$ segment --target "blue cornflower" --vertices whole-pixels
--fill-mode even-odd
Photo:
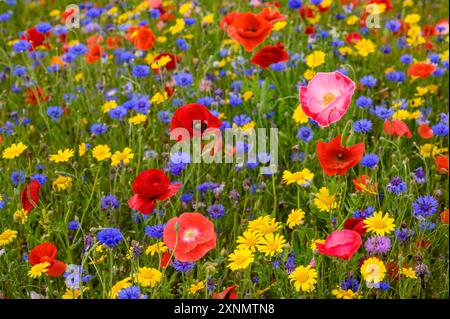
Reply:
[[[153,19],[155,19],[159,18],[161,14],[160,10],[156,9],[152,9],[148,12],[150,13],[150,17]]]
[[[291,154],[290,159],[293,162],[302,162],[305,158],[305,154],[302,152],[296,152]]]
[[[10,180],[16,188],[20,183],[21,185],[25,180],[26,176],[23,170],[18,170],[20,171],[13,171],[10,176]]]
[[[373,206],[368,206],[367,208],[363,210],[357,209],[354,211],[353,216],[355,218],[365,218],[373,216],[374,210]]]
[[[414,235],[414,231],[405,227],[400,227],[402,228],[397,228],[394,230],[394,234],[397,239],[399,239],[403,242],[407,242],[409,238],[413,236]]]
[[[430,231],[435,229],[436,228],[436,224],[435,223],[424,220],[423,219],[419,226],[420,229],[424,231]]]
[[[371,121],[367,119],[362,119],[357,121],[355,121],[353,126],[356,133],[367,133],[371,131],[373,126]]]
[[[404,72],[400,71],[391,71],[386,74],[386,78],[390,81],[395,82],[405,82],[406,80],[406,76]]]
[[[97,123],[92,125],[90,130],[92,134],[96,135],[100,135],[106,133],[106,132],[108,128],[106,124],[101,123]]]
[[[289,0],[288,3],[288,7],[291,9],[300,9],[302,6],[302,1],[300,0]]]
[[[364,76],[360,79],[360,83],[364,86],[368,87],[372,87],[376,86],[377,82],[377,80],[374,76],[370,75],[366,76]]]
[[[411,55],[407,54],[405,54],[400,57],[400,62],[404,64],[409,64],[413,62],[414,60],[414,59]]]
[[[27,70],[26,67],[20,65],[16,65],[15,67],[14,65],[13,71],[14,72],[12,72],[14,76],[18,76],[19,77],[23,76],[27,74]]]
[[[176,259],[175,259],[172,264],[172,267],[176,270],[180,272],[187,272],[194,268],[195,266],[195,262],[181,262]]]
[[[437,124],[436,124],[431,127],[432,130],[435,135],[443,137],[448,135],[449,131],[449,125],[441,122]]]
[[[75,57],[83,55],[87,53],[88,53],[88,51],[87,47],[83,44],[78,44],[70,47],[68,53],[71,55],[75,56]]]
[[[30,177],[31,180],[35,180],[41,185],[39,186],[43,186],[46,182],[47,180],[47,176],[43,174],[35,174]]]
[[[164,229],[166,225],[165,223],[163,224],[159,224],[151,226],[147,225],[145,228],[145,235],[156,239],[161,239],[163,236]]]
[[[400,178],[402,177],[392,177],[386,188],[388,192],[398,195],[406,191],[407,190],[407,186],[405,182]]]
[[[120,205],[120,203],[118,199],[114,195],[110,194],[107,195],[102,197],[100,205],[102,207],[100,208],[106,210],[110,210],[117,209]]]
[[[105,228],[103,229],[97,233],[97,238],[101,244],[103,244],[111,248],[116,246],[120,243],[119,242],[123,240],[123,236],[119,229],[115,228]]]
[[[46,114],[50,117],[51,117],[54,122],[58,121],[59,119],[63,114],[63,110],[61,107],[57,106],[49,106],[46,111]]]
[[[415,170],[414,171],[412,174],[413,177],[415,182],[418,184],[422,184],[426,183],[426,174],[423,168],[423,167],[420,166]]]
[[[110,110],[109,109],[108,115],[113,119],[120,119],[124,118],[127,114],[127,109],[124,107],[119,105],[119,106],[116,107]]]
[[[175,41],[178,47],[181,51],[185,51],[189,50],[190,46],[186,41],[184,38],[178,38],[180,39],[176,39],[176,41]]]
[[[357,106],[365,109],[371,106],[372,106],[372,99],[368,97],[362,96],[361,96],[356,99],[356,104]]]
[[[174,75],[174,80],[176,84],[176,85],[184,87],[188,86],[193,82],[193,78],[192,74],[186,72],[182,72]]]
[[[132,70],[132,75],[136,77],[148,77],[150,74],[150,67],[147,65],[135,65]]]
[[[396,32],[400,29],[401,25],[400,21],[396,20],[390,20],[385,24],[385,28],[395,33]]]
[[[280,72],[284,71],[286,68],[286,63],[282,61],[283,62],[273,63],[271,64],[270,67],[272,70]]]
[[[439,67],[436,67],[435,71],[432,74],[432,76],[436,77],[440,77],[444,75],[445,74],[445,70]]]
[[[234,94],[230,94],[229,103],[230,105],[234,107],[234,106],[238,106],[242,104],[243,102],[243,101],[238,95]]]
[[[120,299],[146,299],[147,297],[146,295],[142,296],[141,297],[141,292],[139,287],[137,286],[129,286],[131,287],[124,288],[120,290],[117,294],[117,298]]]
[[[298,129],[297,136],[299,138],[303,141],[307,143],[308,142],[314,138],[314,135],[310,127],[308,126],[303,126]]]
[[[386,120],[394,115],[394,111],[391,109],[384,106],[376,105],[375,108],[370,109],[370,112],[380,118],[384,120]]]
[[[296,267],[295,262],[295,252],[293,251],[291,251],[288,256],[287,261],[285,263],[286,270],[288,274],[290,274],[294,271]]]
[[[251,117],[245,114],[241,114],[233,117],[233,121],[236,125],[241,126],[248,124],[250,121],[251,123]]]
[[[68,223],[68,229],[72,231],[76,231],[78,228],[79,230],[80,224],[77,220],[73,220]]]
[[[158,120],[163,123],[170,124],[171,122],[172,116],[173,114],[171,112],[163,110],[162,110],[158,112],[157,115]]]
[[[52,27],[50,23],[46,22],[41,22],[35,26],[36,31],[38,31],[40,33],[45,34],[50,31],[51,31]]]
[[[348,290],[350,289],[355,292],[358,291],[360,285],[359,280],[353,277],[349,277],[347,278],[341,282],[340,286],[342,290]]]
[[[13,50],[17,53],[28,51],[31,47],[31,44],[27,41],[23,40],[19,40],[13,44]]]
[[[419,217],[429,217],[433,215],[437,210],[438,206],[438,202],[433,196],[429,195],[424,195],[426,196],[421,196],[416,199],[413,203],[413,208],[414,216]]]
[[[377,164],[379,159],[377,155],[372,153],[370,153],[361,158],[360,165],[361,163],[361,166],[369,168],[374,168]]]
[[[219,204],[215,204],[210,206],[207,210],[212,219],[219,219],[223,217],[225,213],[225,209],[223,205]]]
[[[187,203],[192,202],[194,197],[192,193],[185,193],[181,195],[180,199],[183,203]]]

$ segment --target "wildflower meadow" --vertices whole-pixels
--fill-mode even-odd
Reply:
[[[447,299],[449,295],[449,138],[449,5],[447,1],[401,0],[195,0],[91,0],[3,0],[0,9],[0,299]]]

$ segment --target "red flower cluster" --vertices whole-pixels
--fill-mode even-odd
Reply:
[[[52,243],[46,242],[35,247],[30,251],[29,258],[29,263],[33,266],[37,264],[46,262],[49,263],[48,270],[46,274],[50,276],[55,277],[61,276],[64,272],[66,268],[66,264],[56,259],[57,249]]]
[[[358,250],[362,243],[361,237],[359,233],[353,230],[344,229],[332,232],[326,239],[324,244],[316,243],[319,253],[326,255],[344,259],[347,260],[351,259],[355,252]]]
[[[281,42],[275,46],[265,46],[255,54],[251,60],[251,63],[259,66],[264,69],[268,68],[271,64],[280,62],[288,60],[289,56],[287,52],[283,50],[284,46]]]

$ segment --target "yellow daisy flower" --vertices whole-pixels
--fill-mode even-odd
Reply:
[[[317,271],[309,265],[305,266],[298,266],[289,276],[291,283],[293,283],[295,288],[297,292],[301,291],[308,292],[312,292],[315,288],[317,281]]]
[[[375,212],[373,216],[364,219],[364,228],[366,228],[368,232],[373,232],[377,235],[384,236],[385,234],[389,234],[395,229],[394,218],[391,218],[387,212],[383,217],[383,212],[379,211],[380,212]]]
[[[273,257],[272,256],[277,253],[281,253],[286,242],[283,235],[270,233],[270,234],[265,235],[261,241],[261,244],[257,245],[258,250],[263,253],[267,256]]]
[[[231,262],[226,266],[229,268],[233,271],[235,271],[241,269],[246,269],[254,260],[254,256],[251,250],[247,249],[236,249],[234,252],[229,255],[228,260]]]
[[[97,145],[93,150],[92,152],[93,156],[96,160],[101,161],[107,159],[111,157],[111,154],[110,149],[108,145]]]
[[[74,155],[74,150],[72,149],[65,149],[63,150],[59,150],[58,149],[57,154],[54,154],[50,155],[50,161],[57,163],[59,163],[68,162]]]
[[[286,223],[290,229],[292,229],[296,226],[300,225],[304,223],[305,212],[301,209],[297,208],[299,209],[292,209],[290,214],[288,216]]]
[[[13,144],[9,147],[4,150],[2,155],[3,159],[12,159],[17,157],[21,155],[26,148],[29,147],[21,142],[20,142],[16,144],[15,143]]]
[[[0,247],[5,246],[13,242],[17,237],[18,232],[14,230],[8,229],[7,229],[1,233],[0,234]]]
[[[377,283],[381,282],[384,278],[386,273],[386,268],[384,264],[377,258],[376,257],[373,257],[366,259],[361,267],[361,273],[366,282],[373,283]]]
[[[148,287],[152,288],[156,286],[160,281],[162,277],[162,273],[158,270],[154,268],[142,267],[140,267],[137,275],[135,275],[135,279],[144,287]]]

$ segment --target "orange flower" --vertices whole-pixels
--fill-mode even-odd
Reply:
[[[128,34],[125,36],[127,40],[132,41],[136,49],[141,50],[148,50],[152,49],[153,46],[156,40],[156,39],[152,31],[145,26],[131,26],[128,30]]]
[[[407,74],[411,76],[422,78],[425,78],[431,75],[436,69],[436,65],[430,64],[431,63],[420,62],[416,62],[418,63],[414,63],[407,71]]]
[[[445,210],[440,213],[440,217],[442,222],[448,225],[449,223],[449,210],[447,209]]]

